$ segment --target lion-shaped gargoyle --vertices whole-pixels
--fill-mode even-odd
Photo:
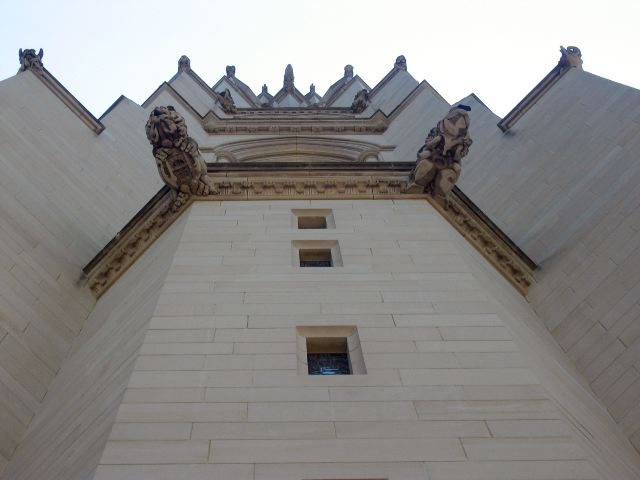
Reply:
[[[201,196],[218,193],[207,172],[207,166],[200,154],[197,142],[187,135],[187,129],[184,118],[171,106],[166,107],[156,107],[151,113],[145,128],[147,137],[153,147],[153,152],[161,178],[170,187],[182,193]]]
[[[431,129],[426,138],[425,143],[418,151],[416,163],[407,190],[409,192],[424,192],[444,199],[453,188],[459,177],[461,170],[461,159],[467,154],[472,141],[469,135],[470,118],[467,112],[471,110],[467,105],[457,105],[450,110],[445,118],[438,122],[437,126]]]

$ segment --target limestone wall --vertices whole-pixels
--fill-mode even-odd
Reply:
[[[640,450],[640,243],[639,189],[640,167],[637,153],[640,149],[640,91],[575,69],[570,71],[505,135],[495,127],[493,118],[479,108],[471,111],[476,132],[469,158],[464,164],[460,186],[512,239],[541,265],[537,284],[528,296],[536,312],[634,445]]]
[[[73,351],[52,383],[45,399],[2,478],[17,480],[23,479],[76,480],[91,478],[107,439],[149,321],[152,315],[166,275],[182,232],[184,222],[178,220],[99,301],[89,316],[81,333],[74,341]]]
[[[552,402],[525,358],[519,351],[484,286],[475,279],[471,269],[450,239],[455,233],[425,201],[342,201],[256,202],[198,202],[191,207],[182,236],[96,474],[95,480],[168,479],[341,479],[350,478],[427,479],[599,479],[556,404]],[[295,326],[331,326],[356,325],[367,374],[311,377],[297,367],[305,359]],[[293,240],[338,240],[343,266],[329,268],[294,267]],[[300,230],[294,229],[291,208],[331,208],[336,229]]]
[[[90,292],[79,284],[82,266],[96,254],[158,189],[160,184],[144,134],[145,111],[128,101],[123,102],[104,121],[108,128],[98,137],[31,73],[28,71],[0,82],[0,166],[2,170],[0,181],[0,472],[4,468],[34,415],[38,411],[50,385],[95,302]]]

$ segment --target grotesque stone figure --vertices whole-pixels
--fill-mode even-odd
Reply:
[[[237,111],[234,101],[232,97],[229,89],[226,89],[222,92],[216,92],[217,99],[223,111],[228,114],[235,114]]]
[[[182,72],[187,71],[191,69],[190,64],[190,59],[186,55],[182,55],[179,60],[178,65],[178,71]]]
[[[283,88],[285,92],[292,93],[295,91],[294,80],[294,75],[292,65],[288,64],[285,70],[284,78],[283,83]]]
[[[349,79],[353,78],[354,73],[352,65],[349,64],[344,67],[344,78]]]
[[[562,45],[560,48],[561,53],[561,57],[559,61],[560,68],[577,68],[582,70],[582,56],[581,52],[579,48],[575,46],[569,46],[565,49]]]
[[[152,112],[146,125],[146,135],[153,147],[153,152],[161,178],[169,186],[180,193],[203,196],[217,193],[214,185],[207,174],[207,166],[201,156],[196,141],[187,135],[187,128],[183,117],[171,106],[165,107],[156,107]]]
[[[42,47],[36,55],[35,49],[27,49],[25,50],[19,49],[19,55],[20,67],[19,72],[27,70],[31,70],[35,73],[41,73],[44,67],[42,62],[43,54],[43,50]]]
[[[403,70],[407,71],[407,66],[405,56],[401,55],[396,58],[394,65],[395,70],[396,69]]]
[[[423,191],[437,197],[444,199],[453,188],[460,174],[461,168],[461,159],[467,154],[472,141],[469,135],[470,118],[467,112],[471,110],[467,105],[458,105],[450,110],[444,119],[438,122],[437,126],[431,129],[423,145],[418,152],[417,156],[416,165],[411,175],[411,182],[407,189],[410,192]]]
[[[231,78],[235,77],[236,67],[232,65],[228,66],[226,66],[226,76],[230,78]]]
[[[369,103],[369,95],[366,89],[362,89],[357,93],[351,106],[352,112],[356,114],[362,113],[367,107]]]

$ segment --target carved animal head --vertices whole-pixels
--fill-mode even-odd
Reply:
[[[171,106],[161,106],[155,108],[151,113],[145,127],[147,137],[153,146],[154,152],[160,148],[164,148],[179,147],[187,136],[187,128],[183,117]]]

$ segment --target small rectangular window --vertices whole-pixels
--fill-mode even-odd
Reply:
[[[299,249],[300,267],[333,267],[331,249]]]
[[[316,216],[299,216],[298,219],[298,229],[327,229],[327,224],[326,217]]]
[[[356,326],[341,326],[296,326],[297,334],[298,373],[312,375],[344,375],[365,374],[366,370],[361,346]]]
[[[292,227],[295,229],[334,229],[336,228],[334,216],[331,209],[292,209]]]
[[[292,240],[292,264],[296,267],[308,268],[311,267],[322,267],[327,268],[343,266],[339,245],[336,240]]]
[[[308,373],[311,375],[351,375],[351,370],[346,337],[313,337],[307,339],[307,355]]]

